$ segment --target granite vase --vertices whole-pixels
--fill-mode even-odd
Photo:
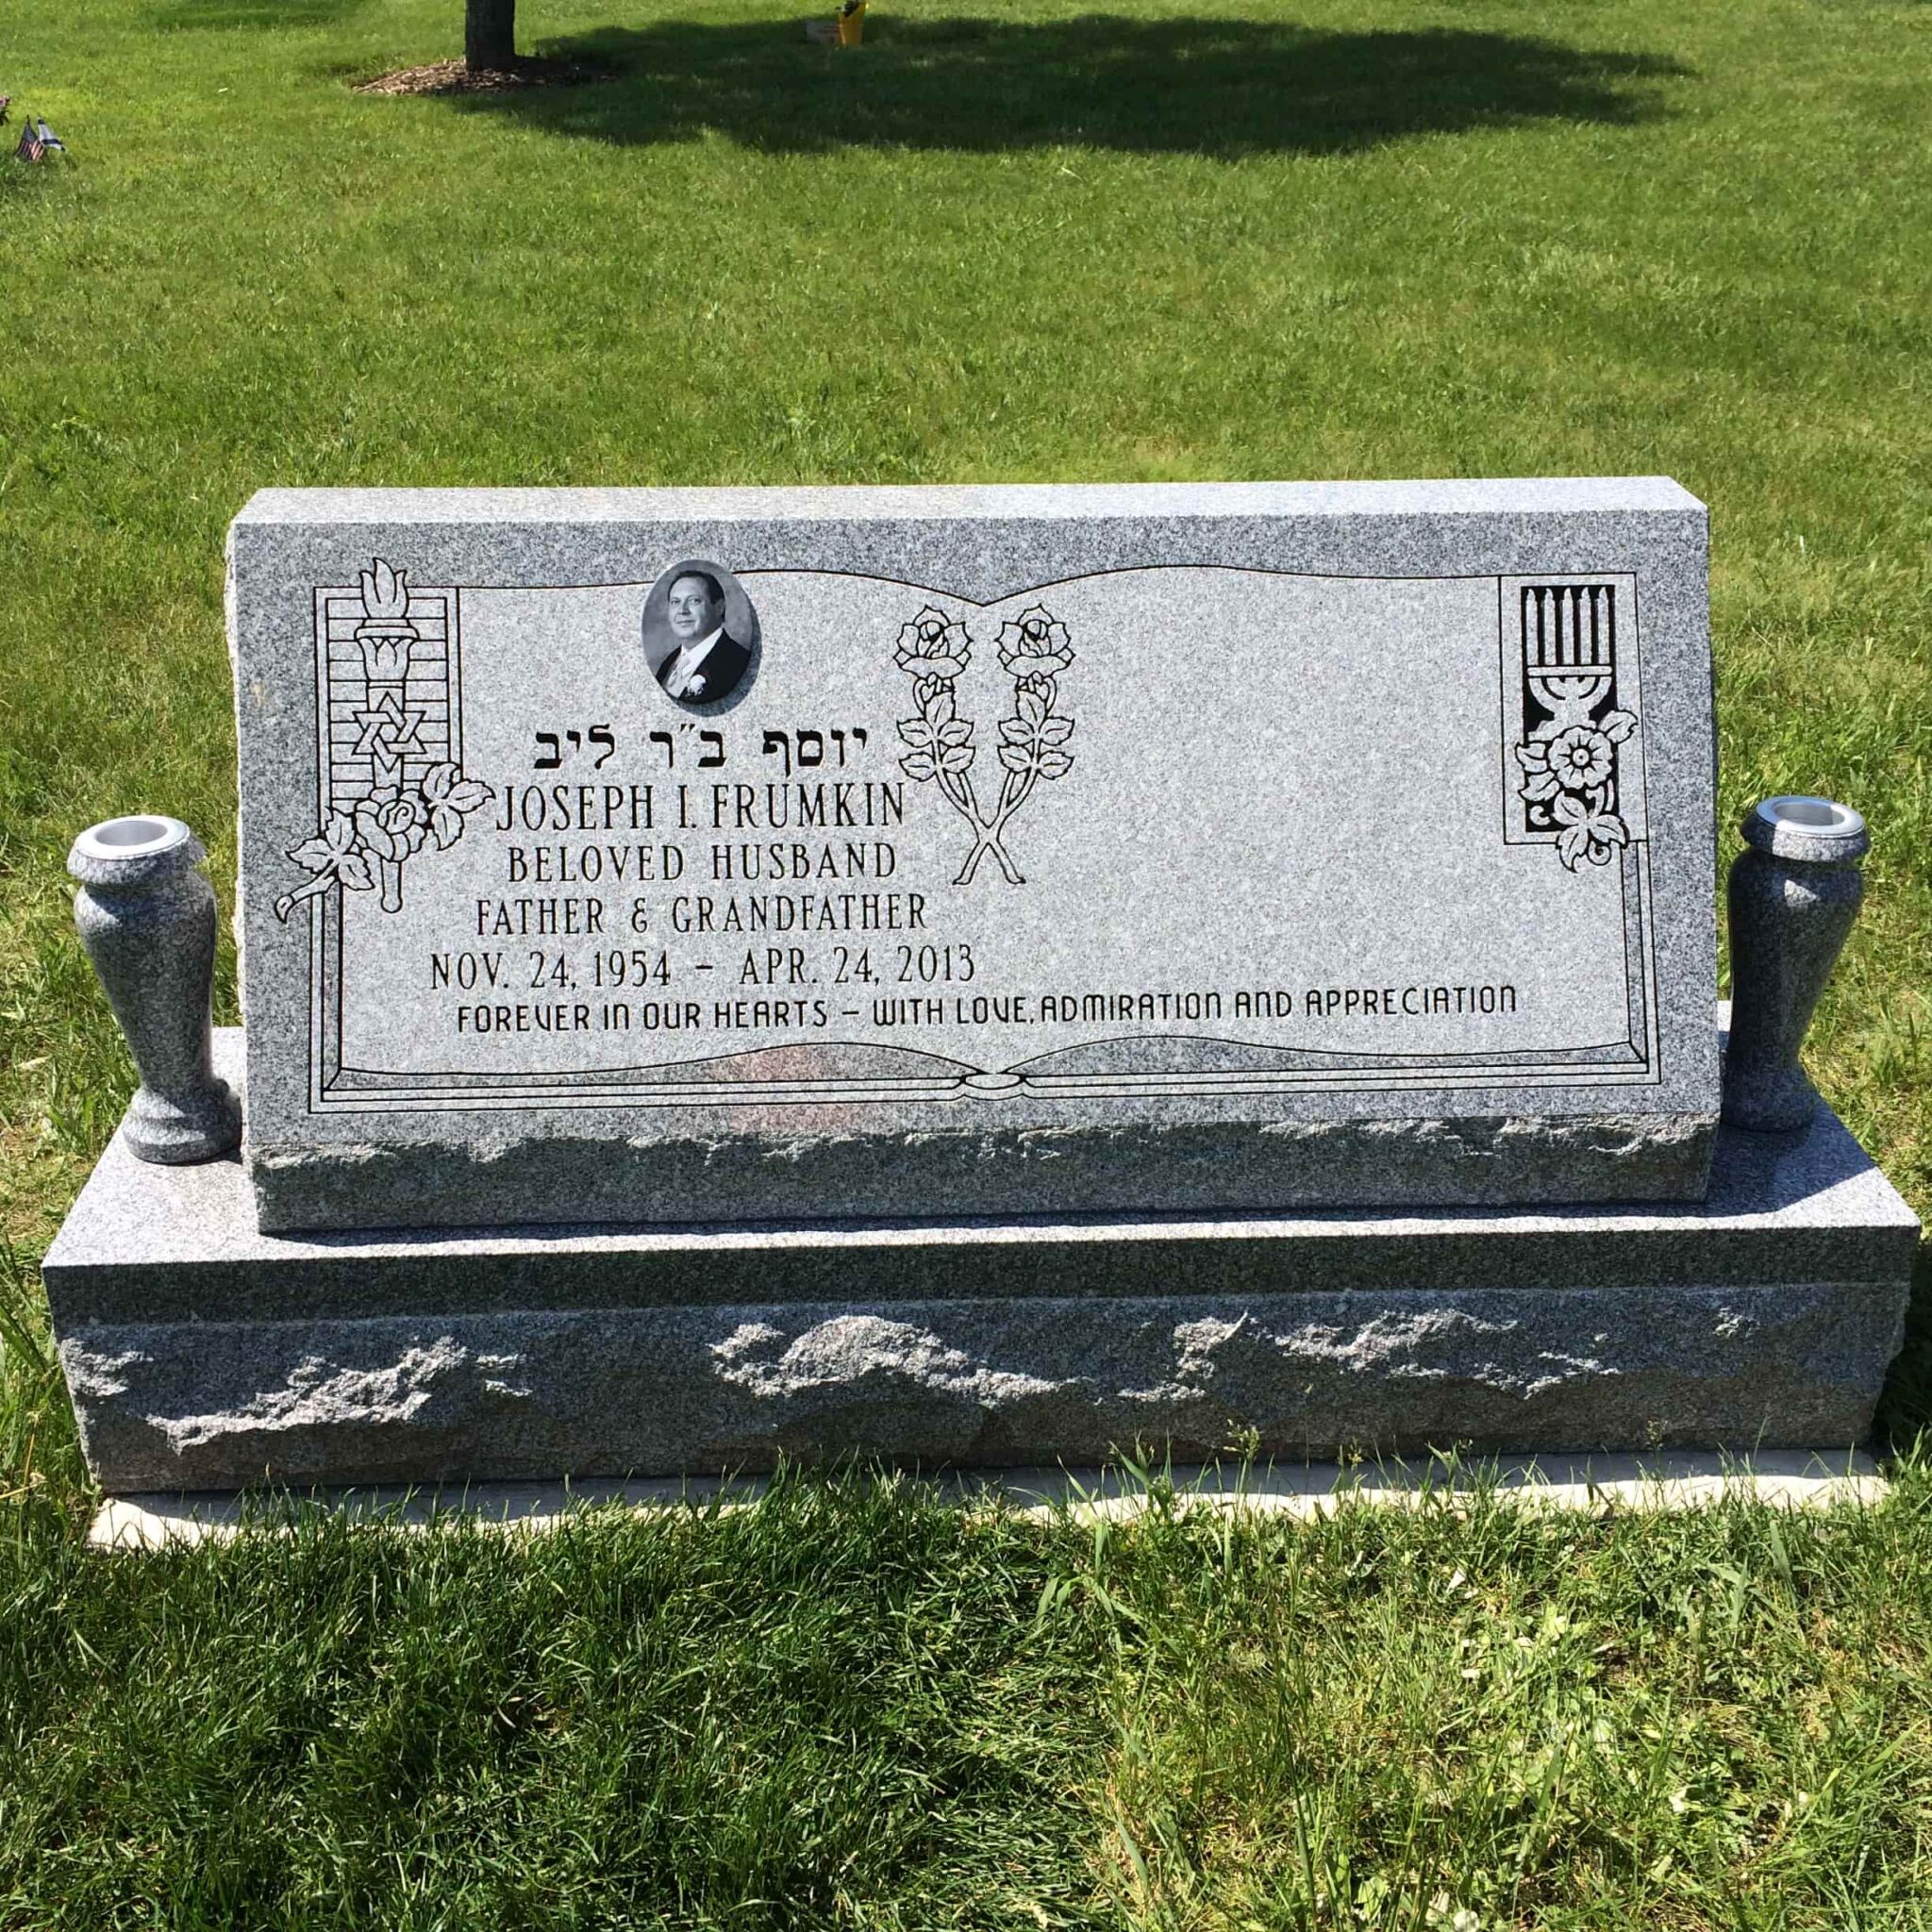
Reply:
[[[1723,1119],[1731,1125],[1762,1132],[1794,1132],[1808,1125],[1820,1098],[1800,1062],[1800,1050],[1815,1007],[1857,913],[1864,891],[1858,865],[1870,843],[1863,818],[1851,808],[1817,797],[1785,796],[1762,800],[1746,814],[1741,828],[1747,845],[1729,872],[1727,901],[1733,979],[1733,1008],[1723,1090]]]
[[[233,1090],[214,1074],[211,1054],[211,986],[216,936],[216,907],[212,888],[197,869],[207,853],[186,824],[158,814],[108,820],[79,834],[69,856],[69,871],[80,883],[75,905],[76,926],[142,1076],[123,1130],[132,1153],[144,1161],[181,1164],[210,1160],[235,1151],[241,1137],[241,1108]]]

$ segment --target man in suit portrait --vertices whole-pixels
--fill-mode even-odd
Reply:
[[[693,570],[681,573],[673,582],[668,593],[667,623],[678,644],[657,669],[658,679],[672,698],[690,704],[714,704],[728,696],[742,678],[750,661],[750,648],[725,631],[725,592],[717,578],[708,571]]]

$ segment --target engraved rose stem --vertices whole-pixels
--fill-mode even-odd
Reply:
[[[996,858],[1008,883],[1024,884],[1024,879],[1012,861],[1002,841],[1004,827],[1033,790],[1036,775],[1031,774],[1017,781],[1009,774],[1003,778],[1001,791],[992,818],[983,824],[973,814],[977,832],[975,843],[955,884],[962,886],[972,884],[982,858],[990,853]]]
[[[914,781],[934,783],[954,809],[971,824],[975,837],[955,885],[971,885],[986,854],[992,853],[1008,884],[1026,882],[1002,841],[1006,824],[1030,795],[1038,779],[1062,776],[1074,762],[1063,747],[1074,722],[1055,713],[1056,675],[1065,670],[1074,657],[1066,626],[1036,604],[1004,625],[997,640],[1002,666],[1014,679],[1014,713],[1001,722],[997,756],[1004,772],[992,812],[983,817],[969,771],[977,755],[972,722],[958,715],[958,685],[971,659],[971,639],[962,623],[930,604],[901,627],[894,652],[899,668],[913,678],[917,715],[897,722],[905,745],[900,766]]]
[[[982,819],[970,777],[940,771],[937,775],[941,791],[974,828],[975,843],[965,866],[953,882],[957,885],[970,884],[981,858],[989,849],[993,852],[1008,883],[1024,884],[1024,880],[999,841],[999,832],[1013,807],[1008,807],[992,820]],[[1000,804],[1004,806],[1010,779],[1003,779]]]

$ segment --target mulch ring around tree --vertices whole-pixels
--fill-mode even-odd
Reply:
[[[461,58],[391,72],[355,85],[354,92],[366,94],[399,95],[489,93],[535,87],[578,85],[612,79],[609,71],[570,60],[533,57],[519,58],[509,67],[472,70]]]

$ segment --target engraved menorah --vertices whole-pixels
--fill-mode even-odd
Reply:
[[[1549,734],[1590,724],[1594,711],[1609,694],[1615,672],[1615,597],[1612,584],[1576,584],[1528,585],[1521,591],[1524,675],[1534,698],[1553,715]]]

